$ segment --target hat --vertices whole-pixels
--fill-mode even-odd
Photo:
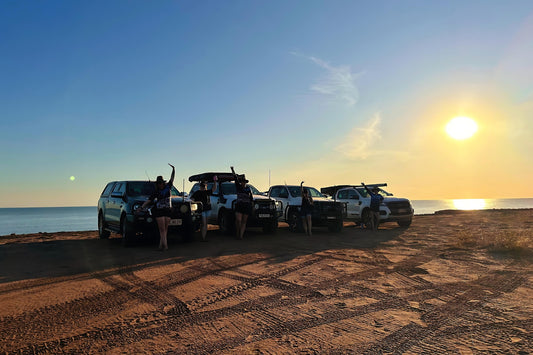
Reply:
[[[239,175],[238,180],[241,182],[247,183],[250,181],[246,179],[245,174],[241,174],[243,175]]]
[[[165,183],[165,181],[162,176],[157,176],[156,183]]]

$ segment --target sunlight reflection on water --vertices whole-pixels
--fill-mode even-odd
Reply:
[[[453,204],[456,209],[463,210],[474,210],[483,209],[486,207],[486,203],[485,199],[453,199]]]

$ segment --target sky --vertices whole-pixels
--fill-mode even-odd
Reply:
[[[275,0],[263,1],[140,1],[130,0],[100,1],[38,1],[0,0],[0,207],[95,206],[107,181],[155,179],[157,175],[170,176],[170,163],[176,166],[175,186],[180,190],[190,191],[189,175],[210,171],[229,171],[231,165],[261,191],[275,184],[304,184],[318,188],[338,184],[387,183],[389,192],[412,199],[531,198],[533,194],[533,1],[478,1],[356,1]],[[456,141],[445,132],[446,124],[456,116],[470,117],[479,128],[471,138]]]

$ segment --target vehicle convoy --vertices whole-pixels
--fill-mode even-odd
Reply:
[[[297,185],[275,185],[270,187],[267,195],[279,202],[278,209],[281,216],[281,220],[288,223],[290,231],[294,232],[303,230],[300,212],[302,203],[301,190],[307,188],[313,200],[312,226],[327,226],[330,231],[339,232],[343,229],[343,220],[346,215],[346,204],[327,198],[316,189],[312,187]]]
[[[217,187],[210,197],[211,207],[207,219],[209,224],[218,225],[221,231],[226,234],[230,234],[234,232],[235,228],[235,204],[237,197],[235,182],[235,174],[227,172],[208,172],[188,177],[190,182],[196,182],[191,189],[189,196],[192,196],[196,191],[200,189],[200,182],[204,180],[207,184],[207,190],[210,191],[213,185],[213,177],[217,175]],[[261,227],[265,233],[273,233],[277,231],[278,225],[278,217],[276,207],[276,201],[264,195],[252,185],[248,184],[252,191],[253,197],[253,210],[247,221],[247,227]]]
[[[106,185],[98,201],[98,230],[100,238],[105,239],[109,237],[111,232],[120,233],[125,246],[146,235],[159,236],[156,220],[151,213],[151,207],[144,211],[138,210],[156,189],[154,182],[148,181],[113,181]],[[200,204],[193,202],[181,195],[176,188],[172,186],[171,195],[171,218],[168,231],[179,233],[186,240],[191,240],[195,231],[199,229],[201,221],[201,215]]]
[[[364,186],[360,185],[339,185],[321,188],[321,192],[330,196],[333,196],[334,200],[347,204],[347,215],[346,219],[358,223],[362,223],[368,225],[370,214],[370,196]],[[406,227],[410,226],[414,214],[414,210],[409,200],[405,198],[391,197],[394,196],[381,188],[387,186],[386,182],[377,184],[365,184],[371,190],[377,187],[379,191],[378,193],[384,197],[383,201],[380,207],[380,223],[387,222],[397,222],[399,226]]]

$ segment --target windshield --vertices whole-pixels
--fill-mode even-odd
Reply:
[[[362,197],[365,198],[370,197],[368,193],[364,187],[362,188],[357,188],[357,190]],[[393,195],[389,193],[382,189],[379,189],[379,195],[385,197]]]
[[[292,197],[300,197],[301,195],[301,190],[300,186],[288,186],[289,191]],[[304,186],[303,189],[308,189],[311,197],[324,197],[324,195],[319,192],[319,191],[312,187],[308,187]]]
[[[221,184],[221,189],[223,194],[226,195],[232,195],[236,194],[236,188],[235,183],[231,182],[225,182]],[[256,195],[260,195],[261,194],[253,185],[247,184],[250,188],[252,192],[252,194]]]
[[[134,182],[129,182],[127,188],[127,195],[132,197],[141,196],[149,196],[154,193],[156,188],[154,182],[142,181],[136,181]],[[179,196],[180,194],[178,190],[174,187],[172,187],[171,192],[171,196]]]

